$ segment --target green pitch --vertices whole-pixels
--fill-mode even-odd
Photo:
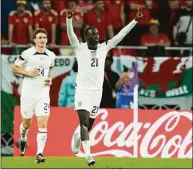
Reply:
[[[99,158],[95,158],[96,162],[94,166],[90,167],[91,168],[142,168],[192,168],[192,159],[142,159],[138,158],[134,159],[128,158],[101,158],[97,157]],[[33,161],[35,161],[34,157],[2,157],[1,162],[2,162],[1,167],[4,168],[88,168],[88,167],[84,158],[80,158],[76,157],[72,158],[62,157],[64,158],[58,157],[50,157],[46,158],[46,162],[45,163],[37,164]]]

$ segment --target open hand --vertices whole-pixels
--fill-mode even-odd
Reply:
[[[139,6],[137,12],[137,13],[135,17],[135,20],[138,21],[142,18],[143,18],[143,16],[142,12],[140,12]]]
[[[30,77],[36,77],[38,75],[39,71],[36,69],[28,71],[25,72],[25,76]]]

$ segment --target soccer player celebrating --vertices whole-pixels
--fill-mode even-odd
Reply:
[[[51,68],[54,66],[55,54],[46,48],[47,38],[47,33],[45,29],[38,28],[34,31],[33,36],[33,42],[34,46],[22,52],[20,56],[16,60],[12,68],[12,73],[20,74],[24,76],[21,92],[21,99],[20,97],[21,105],[21,110],[22,122],[20,125],[20,129],[21,141],[19,149],[20,149],[20,155],[23,156],[25,155],[27,142],[27,135],[32,122],[32,116],[36,113],[38,127],[37,140],[37,144],[36,163],[40,163],[45,161],[45,158],[43,156],[43,151],[46,143],[47,137],[47,124],[50,113],[50,99],[49,95],[50,85],[52,84],[51,77]]]
[[[99,43],[99,35],[98,30],[94,27],[90,27],[85,30],[84,34],[86,42],[87,43],[83,43],[79,41],[73,30],[72,19],[74,8],[68,9],[67,14],[66,22],[67,26],[67,32],[69,39],[70,43],[75,50],[77,60],[78,64],[78,72],[76,81],[75,104],[75,109],[78,113],[80,124],[80,134],[76,133],[74,136],[74,144],[72,150],[75,155],[79,152],[81,140],[87,162],[89,166],[95,164],[95,160],[91,157],[90,148],[89,137],[88,133],[92,127],[98,111],[101,99],[102,93],[102,86],[104,78],[104,71],[105,59],[109,50],[115,47],[130,31],[137,23],[143,16],[139,9],[134,20],[132,21],[119,32],[116,36],[109,40],[103,43]]]

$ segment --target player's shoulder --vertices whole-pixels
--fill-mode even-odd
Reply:
[[[36,10],[34,13],[35,17],[36,16],[41,14],[41,10]]]
[[[22,52],[24,54],[34,54],[35,48],[34,50],[34,46],[31,47],[27,49]]]
[[[32,13],[28,10],[23,11],[26,13],[24,14],[30,15],[28,16],[32,17]]]
[[[10,16],[14,16],[16,14],[16,10],[14,10],[10,12],[9,15]]]
[[[55,56],[56,58],[55,53],[48,49],[46,49],[46,53],[47,55],[55,58]]]
[[[23,56],[25,58],[29,56],[34,54],[34,47],[31,47],[21,52],[21,56]]]
[[[67,9],[64,9],[60,11],[60,16],[66,15],[65,14],[67,11]]]
[[[58,16],[58,12],[52,9],[50,11],[54,16]]]

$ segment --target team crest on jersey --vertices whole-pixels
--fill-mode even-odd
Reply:
[[[48,18],[49,22],[52,22],[53,18],[54,17],[50,16]]]
[[[23,19],[25,24],[26,23],[28,22],[28,18],[25,18]]]
[[[91,55],[92,57],[96,57],[96,51],[91,51]]]

